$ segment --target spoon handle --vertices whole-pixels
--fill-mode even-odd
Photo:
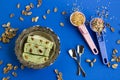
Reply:
[[[93,54],[97,55],[98,54],[98,50],[93,41],[85,25],[82,25],[78,27],[79,30],[88,44],[91,49],[93,53]]]
[[[102,31],[102,34],[100,35],[97,33],[96,33],[98,41],[101,54],[102,60],[105,65],[107,65],[109,61],[108,60],[107,52],[106,48],[104,35]]]
[[[80,75],[81,72],[84,78],[85,76],[86,78],[86,73],[85,72],[82,68],[78,60],[76,60],[76,61],[78,65],[78,73],[76,74]]]

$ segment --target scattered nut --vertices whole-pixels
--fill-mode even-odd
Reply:
[[[18,68],[18,66],[14,66],[14,70],[17,70]]]
[[[88,63],[92,61],[90,59],[86,59],[86,63],[87,61]]]
[[[48,9],[47,12],[47,14],[50,14],[50,9]]]
[[[93,67],[94,66],[93,62],[90,62],[90,66]]]
[[[117,49],[113,49],[113,53],[114,55],[119,52],[118,51]]]
[[[112,67],[114,69],[116,69],[118,66],[118,64],[113,64]]]
[[[120,44],[120,40],[117,40],[117,44]]]
[[[110,69],[111,64],[110,66],[110,61],[107,65]]]
[[[67,13],[68,12],[64,11],[63,10],[62,15],[66,15]]]
[[[37,8],[39,8],[41,6],[42,2],[42,0],[38,0]]]
[[[32,15],[32,12],[27,12],[29,11],[22,10],[22,15],[28,16]]]
[[[23,17],[19,17],[20,21],[24,21],[24,18]]]
[[[28,16],[32,15],[32,12],[27,12],[27,14]]]
[[[63,80],[62,77],[62,73],[57,70],[56,68],[55,70],[54,70],[57,76],[57,80]]]
[[[9,80],[11,78],[9,77],[3,77],[2,80]]]
[[[47,17],[44,15],[43,14],[43,18],[45,21]]]
[[[10,25],[11,27],[10,22],[9,22],[6,24],[1,25],[5,28],[5,32],[3,33],[1,38],[0,38],[3,43],[9,43],[10,39],[14,37],[15,36],[18,29],[12,28],[11,29]]]
[[[33,17],[32,20],[32,22],[37,22],[39,18],[38,15],[37,17]]]
[[[0,59],[0,65],[4,64],[3,63],[2,59],[1,61]]]
[[[54,70],[54,71],[57,75],[59,73],[57,69]]]
[[[10,18],[12,18],[16,15],[13,13],[12,13],[10,14]]]
[[[60,26],[63,27],[64,25],[64,23],[62,22],[60,22]]]
[[[93,58],[95,59],[91,62],[95,63],[96,62],[96,58]]]
[[[59,9],[55,7],[54,10],[54,12],[57,12],[58,10]]]
[[[112,62],[116,61],[116,59],[112,58],[111,61]]]
[[[112,27],[109,29],[113,32],[115,32],[115,29]]]
[[[32,3],[30,3],[30,7],[33,8],[34,8],[34,4]]]
[[[17,8],[20,8],[20,3],[18,3],[17,6]]]
[[[24,65],[22,65],[20,66],[22,70],[24,69]]]
[[[12,75],[15,77],[17,77],[17,73],[16,72],[12,72]]]
[[[30,11],[31,9],[31,8],[28,4],[26,7],[26,11]]]

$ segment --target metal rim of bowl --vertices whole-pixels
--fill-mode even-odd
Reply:
[[[16,41],[15,49],[15,53],[17,57],[17,58],[20,62],[22,64],[27,67],[35,69],[40,69],[48,66],[54,63],[54,62],[57,58],[60,53],[60,39],[53,31],[53,30],[47,27],[42,27],[38,25],[31,27],[27,29],[24,29],[23,31],[18,37]],[[21,54],[23,53],[21,52],[22,50],[20,47],[21,44],[19,43],[22,41],[23,37],[24,37],[32,32],[34,32],[35,31],[41,31],[46,33],[50,35],[51,33],[51,37],[54,39],[56,47],[54,54],[54,56],[52,56],[52,58],[48,61],[43,64],[35,65],[31,64],[28,62],[24,61]]]

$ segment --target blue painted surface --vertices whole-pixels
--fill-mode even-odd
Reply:
[[[11,80],[56,80],[56,76],[53,71],[56,68],[63,73],[63,79],[66,80],[112,80],[112,79],[116,80],[120,79],[119,72],[120,74],[120,68],[119,66],[116,70],[107,67],[102,63],[100,55],[94,56],[96,55],[93,55],[90,49],[77,29],[71,25],[69,21],[69,17],[72,11],[73,5],[76,1],[74,0],[43,0],[42,6],[39,8],[35,8],[31,10],[33,12],[32,16],[27,16],[29,17],[23,16],[21,14],[21,10],[23,10],[27,4],[31,2],[35,4],[37,3],[36,0],[0,0],[0,24],[1,25],[10,21],[12,26],[15,28],[19,28],[19,30],[16,37],[15,38],[11,40],[9,44],[5,44],[1,43],[0,44],[2,47],[0,50],[0,59],[4,61],[4,64],[0,66],[0,79],[8,75],[11,76]],[[61,43],[61,52],[54,64],[46,68],[39,70],[35,70],[26,68],[23,70],[17,69],[18,77],[16,78],[12,77],[11,73],[5,75],[2,73],[2,69],[6,64],[7,63],[12,63],[15,65],[20,65],[20,64],[15,55],[14,49],[15,45],[15,41],[20,33],[21,33],[23,29],[27,28],[34,25],[38,25],[45,26],[52,28],[56,34],[60,37]],[[119,45],[116,44],[116,40],[120,39],[119,36],[120,36],[119,29],[120,26],[118,25],[120,20],[119,21],[120,15],[119,7],[120,1],[118,0],[91,0],[78,0],[77,5],[78,7],[79,5],[79,10],[83,12],[86,16],[87,20],[90,20],[90,16],[95,16],[97,6],[101,7],[102,6],[107,6],[109,11],[109,18],[104,21],[111,23],[110,24],[115,28],[115,32],[113,34],[107,27],[106,33],[106,37],[105,35],[106,41],[107,51],[109,60],[110,60],[112,53],[113,48],[115,48],[119,50]],[[71,48],[76,48],[77,44],[81,44],[85,46],[85,51],[83,55],[82,56],[82,66],[86,72],[88,77],[84,78],[76,75],[76,70],[77,70],[75,61],[74,60],[70,58],[67,51]],[[97,61],[96,63],[95,63],[93,68],[90,68],[88,63],[84,62],[86,61],[84,60],[88,58],[92,59],[96,57]],[[46,14],[46,9],[50,9],[51,13],[47,16],[47,20],[42,20],[42,15]],[[31,22],[31,18],[35,16],[40,16],[39,20],[36,24]],[[89,26],[87,26],[97,46],[98,46],[96,36],[95,38],[95,33],[90,30]],[[61,16],[61,12],[65,10],[69,13],[65,16]],[[53,10],[54,6],[58,8],[58,12],[54,14]],[[21,16],[25,18],[24,22],[19,21],[19,16]],[[60,28],[59,24],[60,22],[64,22],[65,26]],[[14,13],[15,17],[11,19],[9,16],[10,13]],[[17,3],[20,3],[21,5],[20,9],[17,9],[16,6]],[[0,34],[2,34],[4,30],[1,26],[0,27]]]

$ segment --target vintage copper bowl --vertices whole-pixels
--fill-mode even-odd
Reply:
[[[20,62],[21,63],[25,66],[31,68],[36,69],[40,69],[48,66],[52,64],[53,64],[53,63],[57,58],[60,52],[60,41],[58,36],[54,33],[52,29],[46,27],[42,27],[38,25],[37,26],[31,27],[27,29],[24,29],[23,31],[19,36],[16,41],[15,50],[15,51],[17,58]],[[48,39],[53,42],[54,42],[54,45],[50,53],[49,60],[48,60],[44,63],[43,64],[39,64],[37,65],[30,62],[26,62],[22,57],[22,56],[24,45],[26,42],[28,35],[40,35]]]

